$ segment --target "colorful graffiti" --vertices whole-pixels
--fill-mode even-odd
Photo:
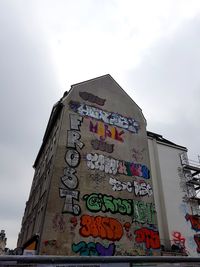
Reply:
[[[131,133],[137,134],[139,130],[139,123],[131,118],[127,118],[117,113],[105,111],[99,108],[81,102],[70,101],[69,108],[77,114],[70,114],[70,127],[67,132],[67,147],[64,159],[66,164],[60,179],[62,185],[59,189],[60,196],[64,201],[62,212],[71,214],[68,218],[71,240],[76,240],[71,246],[72,252],[82,256],[113,256],[121,253],[117,248],[117,244],[121,244],[126,254],[129,248],[131,250],[141,246],[143,255],[145,255],[154,249],[156,250],[160,248],[160,243],[159,234],[156,227],[154,228],[156,213],[154,203],[150,203],[150,198],[146,202],[136,197],[151,197],[153,193],[151,182],[147,183],[144,179],[150,179],[150,171],[147,166],[141,163],[145,149],[133,148],[131,152],[134,162],[130,162],[116,159],[106,153],[113,153],[117,146],[121,147],[126,140],[126,134]],[[86,191],[91,193],[82,192],[80,199],[79,185],[80,180],[77,173],[80,167],[79,165],[83,157],[90,172],[87,177],[95,182],[90,183],[94,186],[95,191]],[[109,176],[110,191],[127,191],[134,194],[129,198],[133,198],[135,193],[136,199],[125,199],[121,198],[115,193],[117,197],[108,194],[92,193],[90,192],[97,192],[101,185],[106,183]],[[84,157],[81,152],[85,145],[81,136],[80,128],[83,122],[83,117],[90,133],[90,137],[87,143],[94,150],[84,152]],[[79,92],[79,96],[84,100],[98,105],[103,106],[106,100],[87,92]],[[56,231],[64,232],[66,225],[63,215],[57,216],[53,219],[53,224]],[[127,177],[126,178],[133,181],[125,181],[113,177],[118,174],[136,178],[132,179]],[[105,216],[110,214],[117,214],[129,216],[129,222],[124,218],[120,222],[116,215]],[[83,204],[86,206],[82,209],[87,209],[90,214],[81,214],[81,208]],[[82,240],[89,240],[83,241],[77,238],[77,229]],[[142,226],[146,226],[148,223],[152,229]],[[134,245],[128,248],[126,243]],[[78,203],[81,199],[85,203]],[[93,238],[98,238],[95,243]],[[137,229],[139,224],[142,228]],[[100,153],[88,153],[91,152],[97,152],[95,150]],[[45,245],[50,246],[51,242]],[[83,165],[83,170],[87,166]],[[79,219],[78,215],[80,215],[80,223]],[[102,242],[98,242],[101,238]]]
[[[135,239],[136,243],[144,243],[146,247],[146,249],[159,249],[160,247],[160,240],[158,231],[154,231],[154,230],[143,227],[143,228],[135,230],[134,233],[136,235]]]
[[[79,191],[75,190],[78,186],[78,177],[76,176],[76,172],[75,168],[79,166],[81,156],[77,149],[81,149],[85,146],[84,145],[81,141],[81,137],[80,132],[79,134],[81,124],[83,120],[83,118],[82,117],[77,115],[78,114],[70,114],[70,124],[71,130],[68,131],[67,136],[67,150],[65,156],[65,161],[67,165],[67,166],[64,170],[64,176],[61,177],[61,180],[65,188],[60,188],[60,197],[65,199],[63,210],[62,212],[65,213],[71,213],[75,215],[79,215],[81,210],[79,205],[78,204],[74,204],[74,200],[79,200]]]
[[[99,150],[104,151],[108,153],[112,153],[113,152],[114,144],[109,144],[101,140],[93,140],[92,139],[91,144],[94,150]]]
[[[200,231],[200,217],[197,215],[191,215],[187,213],[185,217],[187,221],[189,220],[191,224],[192,229],[196,231],[196,232]]]
[[[110,128],[107,124],[103,124],[105,123],[99,121],[94,125],[92,121],[90,121],[90,127],[89,125],[90,132],[94,133],[98,135],[99,135],[101,140],[106,140],[107,138],[108,137],[117,141],[124,142],[122,136],[124,133],[124,131],[123,130],[119,132],[116,127],[110,126]]]
[[[175,230],[172,234],[172,249],[174,245],[175,247],[173,248],[179,248],[177,249],[181,252],[186,252],[185,242],[186,240],[184,236],[182,236],[182,234],[180,232],[176,231]]]
[[[87,164],[88,168],[103,171],[106,173],[115,175],[116,174],[123,174],[129,176],[135,176],[142,177],[146,179],[150,179],[150,172],[148,168],[144,165],[132,162],[128,162],[119,160],[99,154],[95,153],[96,154],[88,153],[86,157],[87,161]]]
[[[109,217],[96,216],[96,217],[88,215],[83,215],[82,214],[80,223],[81,227],[79,231],[80,235],[84,237],[88,237],[91,236],[97,238],[95,237],[100,237],[100,238],[109,240],[114,241],[119,241],[121,238],[123,234],[123,228],[120,222],[116,219]]]
[[[92,212],[100,212],[98,211],[106,212],[110,212],[114,214],[119,213],[123,215],[128,215],[132,217],[133,221],[135,221],[141,223],[155,224],[155,208],[154,204],[141,201],[139,201],[131,199],[127,199],[115,198],[112,196],[101,194],[94,193],[92,194],[83,196],[83,200],[85,200],[87,209]]]
[[[194,237],[194,239],[197,245],[197,250],[196,248],[197,253],[200,253],[200,234],[195,234]]]
[[[72,250],[74,253],[78,253],[79,252],[81,256],[113,256],[115,253],[115,244],[113,243],[109,244],[108,247],[106,247],[100,243],[98,241],[97,243],[91,242],[87,243],[84,241],[82,241],[76,244],[72,244]]]
[[[61,233],[65,231],[66,227],[66,220],[62,214],[58,214],[58,212],[54,217],[52,221],[53,225],[53,229],[57,232],[60,232]]]
[[[70,109],[82,116],[85,116],[93,118],[104,122],[105,123],[119,127],[127,130],[133,133],[138,133],[139,129],[139,123],[135,120],[131,118],[127,118],[117,113],[109,112],[106,111],[92,106],[87,105],[83,103],[72,101],[70,101],[69,105]]]
[[[87,92],[79,92],[79,96],[84,100],[88,101],[92,103],[99,104],[97,105],[103,106],[106,100],[92,94]]]
[[[109,182],[112,186],[112,190],[115,191],[119,191],[126,190],[131,193],[132,192],[134,192],[136,196],[151,196],[153,193],[151,185],[146,183],[143,181],[124,182],[121,182],[121,181],[114,178],[110,177]]]

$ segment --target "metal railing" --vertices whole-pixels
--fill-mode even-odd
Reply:
[[[193,267],[200,266],[200,257],[189,257],[179,256],[175,257],[171,256],[116,256],[112,257],[108,256],[107,257],[85,256],[74,257],[74,256],[70,257],[62,256],[0,256],[0,266],[11,267],[16,267],[20,266],[27,267],[121,267],[144,266],[149,266],[154,267],[152,266],[161,267],[175,266],[177,267],[182,266]]]

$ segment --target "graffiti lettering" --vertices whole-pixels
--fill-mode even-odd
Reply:
[[[70,129],[80,131],[80,127],[83,120],[83,119],[82,117],[77,115],[78,114],[72,114],[68,115],[70,116]]]
[[[134,181],[133,183],[134,187],[134,191],[136,196],[147,196],[145,195],[151,196],[153,193],[152,188],[150,184],[147,184],[143,181]]]
[[[123,130],[119,132],[116,127],[112,127],[112,125],[109,129],[108,125],[107,125],[102,122],[96,122],[96,123],[94,126],[91,120],[90,123],[90,128],[89,126],[90,131],[99,135],[101,140],[105,140],[108,137],[112,139],[114,139],[121,142],[125,142],[124,141],[122,137],[122,136],[124,133],[124,131]]]
[[[197,249],[196,249],[198,254],[199,252],[200,254],[200,234],[195,234],[194,237],[194,239],[197,245]]]
[[[67,146],[73,148],[77,148],[77,146],[81,149],[82,149],[84,145],[80,140],[81,136],[79,132],[72,130],[68,130],[68,139],[67,139],[68,141]]]
[[[98,108],[81,103],[80,102],[70,101],[69,105],[72,110],[82,116],[87,116],[104,122],[105,123],[119,127],[127,130],[133,133],[138,133],[139,127],[139,123],[135,120],[131,118],[126,118],[119,114],[105,111]]]
[[[103,106],[106,100],[92,94],[87,92],[79,92],[80,97],[84,100],[88,101],[92,103],[95,103],[101,106]]]
[[[113,174],[115,175],[117,173],[118,161],[114,159],[106,157],[103,155],[99,155],[95,153],[94,155],[90,153],[91,154],[87,154],[86,158],[87,160],[87,164],[88,168],[92,169],[96,169],[101,171],[105,171],[103,172]]]
[[[140,223],[144,223],[155,224],[155,208],[154,204],[141,201],[137,201],[132,199],[127,199],[115,198],[112,196],[94,193],[89,195],[84,195],[83,200],[85,200],[87,209],[92,212],[100,212],[98,211],[106,212],[110,212],[114,214],[119,213],[125,215],[127,215],[132,216],[133,220]]]
[[[64,171],[64,175],[65,176],[61,177],[61,180],[66,187],[73,189],[77,188],[78,184],[78,179],[75,174],[76,173],[75,169],[68,167],[69,168],[65,168]]]
[[[78,151],[74,149],[70,149],[72,148],[68,149],[65,156],[65,160],[67,164],[71,167],[75,167],[74,168],[78,166],[80,161],[80,155]]]
[[[197,215],[192,215],[186,214],[185,219],[186,217],[187,222],[189,220],[191,224],[193,230],[197,231],[195,232],[200,231],[200,217]]]
[[[59,189],[60,195],[61,198],[65,198],[65,200],[63,208],[63,213],[71,213],[75,215],[79,215],[81,211],[80,207],[78,204],[74,204],[74,200],[79,200],[79,191],[75,190],[78,186],[78,177],[76,176],[76,172],[75,168],[79,165],[81,157],[80,153],[77,150],[78,148],[81,149],[84,147],[84,144],[80,141],[81,137],[80,132],[79,134],[81,124],[83,120],[81,116],[79,116],[76,114],[70,114],[70,125],[71,129],[67,131],[67,150],[65,156],[65,161],[67,165],[64,169],[64,176],[61,177],[61,181],[63,185],[66,188],[61,188]]]
[[[60,196],[61,198],[65,198],[64,206],[63,209],[63,213],[72,213],[76,215],[79,215],[80,213],[80,206],[77,204],[73,204],[73,201],[74,199],[79,200],[79,193],[78,191],[74,191],[67,189],[60,188]]]
[[[111,183],[113,191],[117,191],[128,190],[126,191],[131,192],[133,191],[133,187],[131,182],[122,182],[114,178],[110,177],[109,182],[110,185]]]
[[[114,241],[119,241],[121,238],[123,234],[123,228],[120,222],[115,219],[110,217],[106,217],[96,216],[97,217],[87,215],[83,215],[82,217],[81,215],[81,221],[80,223],[81,227],[79,231],[81,236],[86,237],[92,236],[93,237],[99,237],[103,239],[106,239]]]
[[[53,229],[56,231],[61,233],[65,231],[66,227],[66,221],[63,215],[57,214],[56,214],[52,221],[53,225]]]
[[[160,240],[158,231],[156,231],[143,227],[145,228],[138,229],[134,231],[135,236],[136,234],[135,241],[138,243],[145,243],[146,249],[151,249],[149,248],[155,249],[159,249],[160,247]]]
[[[114,178],[111,178],[111,176],[109,182],[112,186],[113,191],[119,191],[126,190],[129,192],[135,191],[134,192],[136,196],[147,196],[145,195],[151,196],[153,192],[150,184],[147,184],[143,181],[124,182],[122,182]]]
[[[115,253],[115,244],[113,243],[109,244],[108,247],[106,247],[100,243],[98,241],[97,243],[91,242],[87,243],[84,241],[82,241],[76,244],[72,244],[72,250],[74,253],[78,253],[79,252],[81,256],[113,256]]]
[[[93,140],[92,139],[91,144],[93,148],[93,149],[98,150],[105,151],[109,153],[112,153],[113,151],[114,144],[113,146],[113,144],[109,144],[101,140]]]
[[[137,176],[142,177],[146,179],[150,179],[150,172],[148,168],[144,165],[131,162],[120,161],[110,157],[107,157],[103,155],[95,153],[95,154],[90,153],[86,155],[87,163],[88,168],[92,169],[96,169],[104,172],[107,173],[115,175],[116,174],[123,174],[129,176]]]

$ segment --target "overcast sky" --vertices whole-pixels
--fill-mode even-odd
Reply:
[[[65,91],[70,89],[72,84],[109,73],[133,99],[142,109],[147,121],[148,130],[155,132],[176,143],[188,147],[190,159],[197,160],[200,153],[200,114],[199,110],[200,96],[200,0],[187,0],[136,0],[34,0],[0,0],[0,126],[0,187],[0,230],[5,229],[7,237],[7,247],[15,248],[25,206],[28,197],[33,176],[33,170],[32,166],[42,141],[43,136],[53,104],[59,100]]]

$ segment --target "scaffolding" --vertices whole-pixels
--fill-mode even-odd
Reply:
[[[198,161],[189,160],[186,153],[182,153],[184,154],[181,154],[181,160],[185,182],[186,189],[187,193],[187,201],[191,208],[191,211],[192,215],[199,216],[200,219],[200,156],[198,156]]]

